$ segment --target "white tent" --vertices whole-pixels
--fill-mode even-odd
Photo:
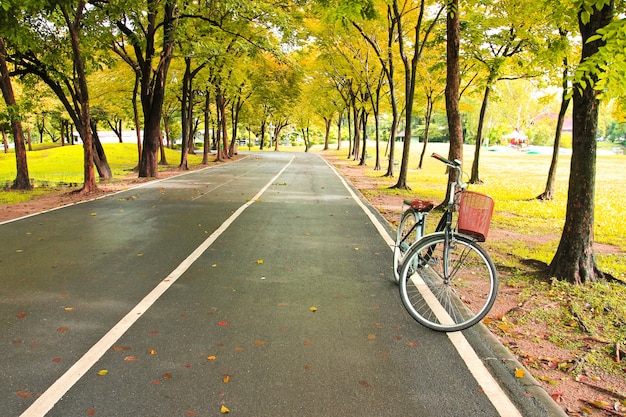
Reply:
[[[511,145],[523,145],[528,144],[528,138],[524,133],[520,132],[517,129],[512,132],[508,134],[503,136],[504,139],[508,141]]]
[[[510,139],[526,140],[529,138],[524,134],[522,133],[517,130],[514,130],[514,131],[507,135],[504,135],[503,138],[511,140]]]

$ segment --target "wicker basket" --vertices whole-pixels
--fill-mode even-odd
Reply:
[[[458,232],[467,235],[481,242],[485,241],[487,237],[494,208],[494,201],[490,196],[472,191],[464,191],[461,196],[458,218]]]

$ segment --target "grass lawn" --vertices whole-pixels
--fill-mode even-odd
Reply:
[[[503,243],[520,255],[550,263],[561,235],[566,209],[568,183],[571,156],[565,152],[559,155],[555,193],[555,199],[551,201],[542,201],[535,198],[544,191],[551,159],[551,154],[532,154],[510,149],[495,151],[483,149],[480,156],[479,174],[483,184],[472,184],[468,189],[493,196],[495,203],[495,210],[491,227],[509,230],[519,234],[548,237],[543,248],[518,245],[513,241]],[[626,155],[598,155],[597,162],[595,218],[595,242],[616,246],[622,253],[618,255],[600,255],[598,260],[605,270],[617,276],[626,277],[626,187],[626,177],[622,174],[626,166]],[[398,179],[376,178],[381,193],[423,198],[441,202],[445,195],[447,178],[443,164],[429,156],[434,152],[447,156],[448,144],[434,143],[428,145],[422,169],[417,170],[422,144],[413,143],[407,181],[410,191],[389,189]],[[474,154],[474,145],[466,145],[464,151],[464,179],[468,181]],[[368,170],[371,177],[380,177],[386,172],[387,163],[384,157],[381,161],[382,171]],[[372,157],[368,160],[369,167],[374,165],[375,148],[367,151]],[[347,150],[330,152],[336,155],[345,155]],[[397,165],[396,176],[400,169]]]
[[[35,183],[35,190],[27,192],[14,192],[6,190],[14,180],[16,175],[16,164],[14,152],[0,153],[0,187],[0,204],[10,204],[25,201],[47,192],[47,187],[69,184],[83,184],[83,149],[82,145],[63,146],[44,144],[34,145],[34,150],[26,153],[30,179]],[[137,145],[128,143],[120,144],[103,144],[114,179],[119,179],[133,173],[133,169],[137,166]],[[169,165],[159,166],[160,170],[175,168],[180,162],[180,152],[166,148],[166,157]],[[195,155],[189,155],[189,165],[200,165],[202,158],[202,153]]]

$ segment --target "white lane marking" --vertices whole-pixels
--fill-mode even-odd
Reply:
[[[177,280],[216,240],[244,211],[258,200],[261,196],[282,174],[293,162],[295,156],[292,156],[288,163],[250,200],[240,207],[216,230],[142,300],[71,367],[42,394],[29,408],[22,413],[20,417],[40,417],[45,415],[71,388],[123,335]]]
[[[494,407],[501,416],[512,417],[522,417],[519,411],[504,392],[485,366],[471,346],[465,337],[461,332],[447,333],[449,339],[488,398]],[[396,242],[391,237],[387,230],[375,215],[370,211],[335,168],[333,165],[320,156],[340,180],[353,198],[370,219],[392,251]]]

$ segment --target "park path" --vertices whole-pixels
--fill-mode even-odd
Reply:
[[[3,243],[0,249],[0,335],[1,409],[6,416],[216,416],[225,413],[243,416],[539,416],[548,414],[502,366],[493,378],[483,364],[497,368],[499,361],[488,347],[480,346],[482,360],[469,345],[483,338],[473,330],[448,336],[420,327],[403,311],[392,276],[389,232],[380,218],[324,160],[317,155],[282,153],[252,153],[239,161],[151,183],[109,197],[0,225]]]

